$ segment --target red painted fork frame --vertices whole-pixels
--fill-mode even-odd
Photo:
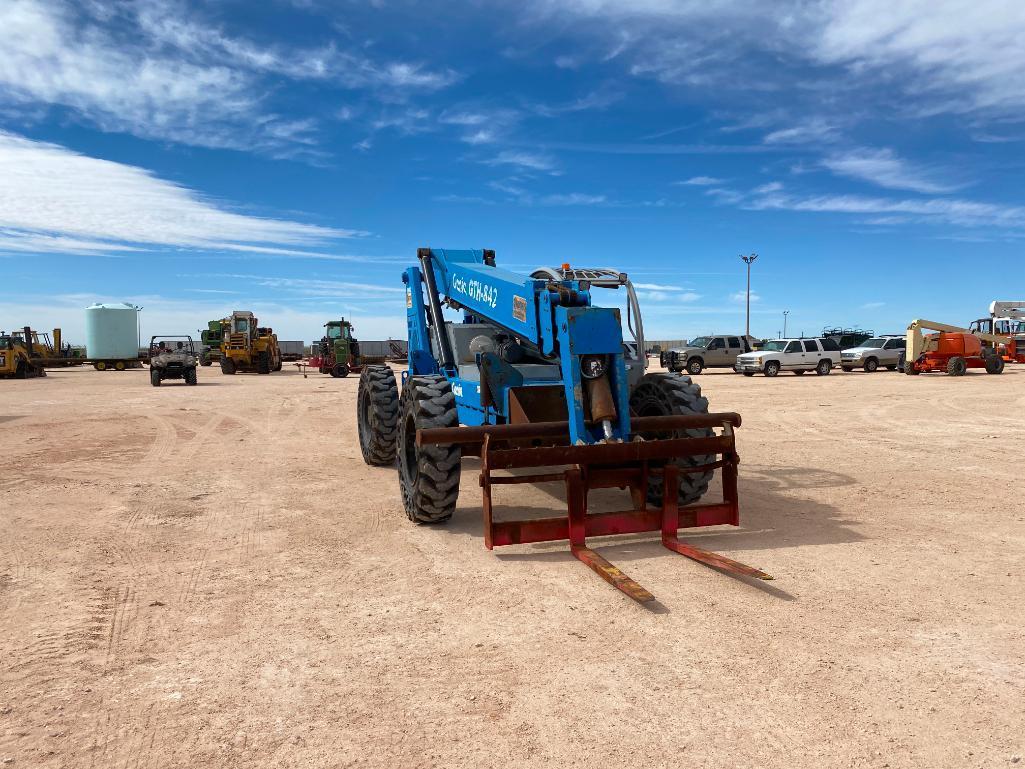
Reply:
[[[663,545],[674,552],[731,574],[768,580],[772,578],[762,571],[680,541],[676,535],[679,528],[721,525],[739,525],[739,503],[737,483],[738,458],[731,424],[724,423],[724,435],[710,438],[661,439],[631,444],[613,444],[581,447],[491,448],[492,434],[484,434],[480,452],[485,542],[488,549],[507,545],[568,540],[573,555],[622,592],[642,603],[654,600],[653,595],[586,545],[586,537],[660,531]],[[492,486],[554,481],[566,482],[568,516],[528,520],[496,521],[493,514]],[[721,467],[722,471],[723,502],[688,506],[681,510],[678,505],[679,472],[703,472]],[[588,492],[593,488],[630,488],[634,509],[618,512],[589,514],[587,508]],[[574,463],[561,472],[506,477],[492,475],[495,469],[535,467],[555,459]],[[661,467],[650,466],[650,460],[709,454],[722,455],[720,460],[697,467],[680,467],[670,462]],[[649,509],[645,504],[649,476],[663,475],[663,503],[661,509]],[[626,456],[644,458],[630,466],[610,466],[607,462],[623,462]],[[515,434],[522,440],[522,429]]]

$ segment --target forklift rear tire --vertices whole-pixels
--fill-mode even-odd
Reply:
[[[967,370],[967,363],[965,359],[959,356],[955,356],[950,358],[947,365],[947,373],[951,376],[962,376],[966,374]]]
[[[154,368],[150,367],[150,373],[151,385],[158,388],[161,384],[161,378],[159,369]]]
[[[405,511],[409,519],[418,523],[443,523],[450,519],[454,511],[459,490],[461,466],[461,448],[457,445],[434,445],[418,446],[416,442],[416,430],[430,428],[457,427],[459,423],[455,398],[449,383],[443,376],[410,376],[405,383],[400,397],[397,453],[399,462],[399,478]]]
[[[220,361],[220,367],[223,375],[234,375],[236,372],[236,367],[233,359],[229,357],[222,357]]]
[[[687,376],[673,374],[651,373],[643,377],[630,395],[630,407],[632,412],[639,416],[708,414],[708,401],[701,394],[701,388]],[[679,473],[679,505],[685,505],[697,502],[706,492],[713,475],[712,470],[702,473]],[[653,506],[662,507],[662,475],[651,475],[648,482],[647,503]],[[688,438],[713,437],[711,429],[680,430],[648,435],[643,437]],[[715,456],[702,455],[681,457],[675,463],[682,468],[694,467],[715,462]]]
[[[399,408],[399,393],[393,369],[385,365],[366,366],[361,373],[357,398],[357,419],[359,440],[364,461],[368,464],[380,466],[391,465],[395,463]]]

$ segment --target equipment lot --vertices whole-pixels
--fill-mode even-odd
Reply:
[[[205,367],[196,387],[150,387],[147,371],[51,370],[45,379],[0,382],[0,757],[14,767],[397,767],[675,766],[742,767],[995,767],[1025,759],[1025,504],[1021,491],[1025,437],[1025,367],[1009,365],[1002,376],[916,377],[884,372],[767,379],[711,370],[697,378],[714,411],[738,411],[745,421],[739,430],[741,529],[683,530],[680,538],[763,569],[777,578],[763,585],[734,579],[666,551],[655,534],[590,542],[655,594],[661,603],[651,612],[599,580],[560,544],[484,550],[476,460],[465,460],[458,511],[448,527],[417,527],[405,520],[394,470],[364,466],[355,431],[356,379],[303,378],[299,372],[229,376]],[[525,508],[565,509],[544,489],[497,490],[497,515],[513,498]]]

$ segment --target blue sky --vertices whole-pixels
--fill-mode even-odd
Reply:
[[[752,333],[775,337],[789,309],[790,330],[813,333],[828,323],[899,332],[913,316],[965,323],[984,314],[991,299],[1016,299],[1025,289],[1023,173],[1025,155],[1025,3],[994,0],[715,1],[598,0],[438,3],[325,0],[179,0],[4,0],[0,5],[0,262],[7,277],[0,327],[61,325],[72,340],[81,340],[86,303],[127,300],[143,305],[143,333],[186,333],[234,309],[253,309],[284,338],[315,338],[323,322],[344,312],[364,339],[405,334],[400,272],[421,245],[497,248],[500,264],[519,270],[565,262],[624,269],[641,285],[648,337],[677,338],[743,329],[744,270],[738,254],[756,252]]]

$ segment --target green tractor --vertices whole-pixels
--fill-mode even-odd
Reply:
[[[209,366],[222,358],[221,347],[224,331],[228,324],[222,319],[209,321],[207,329],[200,331],[201,339],[200,365]]]
[[[316,368],[321,374],[329,374],[333,377],[345,377],[351,372],[359,372],[362,367],[358,341],[353,337],[353,328],[350,322],[342,320],[330,321],[325,324],[326,331],[319,344],[318,354],[310,359],[309,365]]]

